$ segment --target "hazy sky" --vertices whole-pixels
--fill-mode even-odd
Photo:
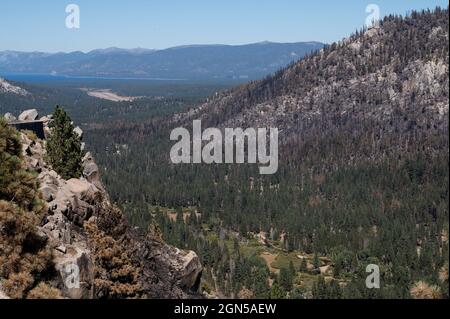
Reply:
[[[68,0],[0,0],[0,50],[43,51],[87,51],[98,48],[116,47],[131,48],[139,47],[150,48],[165,48],[173,46],[191,44],[240,44],[264,41],[285,42],[312,41],[332,42],[338,40],[363,26],[368,15],[365,8],[370,4],[378,4],[382,16],[391,13],[404,14],[412,9],[433,8],[438,5],[448,7],[448,0],[323,0]],[[72,3],[80,7],[80,29],[66,29],[66,6]]]

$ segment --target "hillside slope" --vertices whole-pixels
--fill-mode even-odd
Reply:
[[[211,123],[223,126],[269,126],[278,127],[284,131],[284,137],[310,129],[309,125],[320,125],[328,129],[351,122],[354,124],[369,121],[378,126],[380,132],[405,132],[412,129],[415,133],[427,131],[431,133],[446,129],[448,122],[449,73],[448,64],[448,10],[439,10],[435,12],[414,13],[408,17],[388,16],[376,27],[358,33],[307,57],[285,69],[261,81],[254,82],[216,96],[193,112],[191,115],[199,114]]]
[[[163,188],[177,190],[155,195],[158,201],[167,202],[169,207],[182,203],[187,206],[197,205],[205,214],[210,214],[209,222],[213,225],[218,218],[221,222],[218,234],[227,231],[245,236],[261,234],[287,253],[326,255],[332,260],[327,279],[334,284],[322,289],[335,293],[337,280],[343,286],[340,298],[422,298],[415,289],[423,283],[440,284],[438,273],[448,262],[449,135],[449,82],[448,9],[432,11],[414,12],[408,17],[388,16],[378,26],[358,33],[307,57],[272,76],[218,94],[191,111],[174,117],[174,126],[191,126],[193,119],[202,119],[202,128],[275,127],[280,131],[279,171],[272,176],[260,176],[253,165],[204,165],[192,168],[167,167],[167,172],[160,166],[161,175],[176,174],[176,181],[164,182]],[[369,291],[365,286],[365,266],[375,263],[383,269],[383,289]],[[242,251],[230,250],[228,256],[213,264],[210,277],[221,276],[219,272],[231,260],[238,262],[242,260]],[[224,280],[235,285],[234,294],[250,285],[236,269],[235,276]],[[311,272],[302,271],[297,288],[309,289],[305,283]],[[196,238],[202,231],[191,227],[193,246],[198,245]],[[251,289],[256,295],[265,296],[268,292],[260,287]],[[328,294],[311,289],[313,298],[322,298]],[[448,296],[448,280],[438,290]]]
[[[0,78],[0,94],[2,93],[6,94],[6,93],[18,95],[25,96],[29,94],[26,90],[20,87],[14,85],[8,82],[4,79]]]

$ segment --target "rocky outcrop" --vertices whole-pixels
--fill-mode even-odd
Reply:
[[[16,120],[16,118],[13,114],[9,113],[6,113],[4,116],[4,117],[7,122],[12,122]]]
[[[87,152],[84,157],[83,160],[83,175],[86,179],[88,181],[93,184],[98,188],[103,190],[103,187],[101,183],[99,170],[98,166],[95,162],[90,152]]]
[[[78,299],[107,297],[111,294],[98,286],[108,280],[114,282],[114,276],[108,273],[100,262],[112,247],[97,245],[96,240],[118,243],[114,248],[118,256],[129,256],[129,267],[138,270],[133,283],[136,291],[133,296],[140,298],[187,298],[196,297],[202,269],[198,256],[193,252],[182,251],[166,244],[157,236],[151,233],[147,234],[128,226],[121,212],[110,203],[109,197],[102,184],[98,167],[92,155],[87,152],[83,159],[83,176],[78,179],[65,180],[54,171],[45,161],[45,142],[22,132],[20,138],[26,166],[37,172],[42,196],[48,207],[48,213],[42,221],[38,231],[42,239],[53,252],[54,267],[56,274],[51,282],[52,286],[59,289],[64,297]],[[101,239],[89,237],[89,232],[86,228],[88,224],[94,225],[99,233],[103,234]],[[28,113],[20,118],[37,118],[33,111]],[[49,134],[48,123],[52,118],[46,116],[45,129]]]
[[[84,179],[73,179],[66,181],[48,166],[44,160],[45,154],[44,141],[37,139],[32,140],[27,135],[22,133],[20,138],[26,165],[31,169],[39,173],[38,177],[42,198],[47,202],[48,213],[42,221],[39,230],[53,252],[55,269],[57,273],[52,283],[54,287],[59,288],[66,298],[88,298],[93,297],[92,284],[94,273],[92,258],[83,229],[83,223],[93,214],[95,203],[95,197],[101,191]],[[75,281],[70,284],[70,280]]]
[[[1,78],[0,79],[0,93],[7,93],[19,95],[24,96],[26,96],[30,94],[29,92],[22,88],[14,85],[6,81],[5,79]]]
[[[83,134],[84,134],[82,129],[80,127],[76,127],[74,130],[75,133],[81,138],[83,138]]]
[[[139,281],[143,284],[142,288],[146,295],[152,299],[169,298],[174,298],[179,299],[189,297],[200,298],[196,293],[199,287],[202,271],[202,266],[196,253],[191,251],[187,252],[168,245],[159,240],[155,240],[151,235],[147,235],[146,240],[142,241],[134,240],[134,244],[132,254],[133,258],[141,263],[142,266]],[[139,238],[138,235],[135,239]]]
[[[21,121],[34,121],[38,119],[38,111],[35,109],[29,109],[31,110],[27,110],[20,114],[18,118],[20,122]]]
[[[0,300],[5,299],[10,299],[3,291],[2,287],[1,286],[0,284]]]
[[[31,137],[26,134],[20,134],[20,140],[22,144],[22,150],[27,166],[33,169],[39,173],[45,165],[43,158],[44,149],[43,142],[38,140]]]

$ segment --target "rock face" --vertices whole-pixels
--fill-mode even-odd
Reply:
[[[44,148],[42,142],[38,140],[33,140],[25,134],[21,134],[20,138],[22,145],[22,151],[26,162],[29,167],[39,172],[41,171],[44,166],[43,157],[44,152]]]
[[[179,281],[181,287],[197,290],[200,280],[202,270],[201,265],[199,258],[195,252],[190,251],[181,258],[182,263],[178,265],[182,267],[177,268],[181,274]]]
[[[199,258],[195,252],[186,252],[170,246],[159,240],[156,240],[148,235],[145,241],[135,241],[132,255],[135,259],[140,261],[143,266],[140,275],[140,281],[146,294],[152,299],[171,298],[181,299],[186,297],[187,295],[194,298],[200,298],[196,293],[199,287],[202,271],[202,267]]]
[[[16,120],[16,117],[10,113],[6,113],[4,116],[4,117],[7,122],[11,122]]]
[[[0,300],[5,299],[10,299],[3,291],[1,285],[0,286]]]
[[[31,110],[27,110],[21,113],[18,118],[21,121],[33,121],[37,120],[39,115],[37,110],[35,109],[29,109]]]
[[[74,130],[74,131],[81,139],[83,136],[83,131],[80,127],[76,127]]]
[[[83,159],[84,168],[83,170],[83,174],[87,180],[88,181],[93,184],[98,188],[103,189],[100,178],[99,169],[92,156],[90,152],[87,152]]]
[[[198,257],[194,252],[186,252],[170,246],[161,241],[157,235],[143,234],[127,225],[122,215],[118,220],[108,212],[114,208],[101,182],[98,166],[89,152],[83,158],[84,169],[82,178],[65,180],[60,176],[44,161],[45,155],[44,141],[37,139],[33,140],[21,133],[21,142],[26,165],[37,172],[43,200],[47,202],[48,214],[42,221],[39,229],[42,239],[53,251],[53,260],[57,274],[51,282],[52,286],[59,289],[64,297],[78,299],[104,297],[105,293],[97,289],[96,280],[103,269],[99,268],[99,255],[106,253],[93,246],[87,235],[86,223],[94,223],[104,233],[114,228],[109,235],[115,241],[125,243],[122,247],[126,247],[123,252],[118,252],[119,257],[124,254],[130,256],[132,268],[139,269],[136,280],[139,291],[138,297],[163,298],[187,298],[198,297],[197,291],[202,271],[202,267]],[[23,112],[20,118],[25,119],[37,118],[37,112]],[[0,298],[5,297],[0,291]]]
[[[0,78],[0,93],[7,93],[14,94],[18,95],[25,96],[29,95],[29,92],[22,88],[14,85],[8,82],[2,78]]]

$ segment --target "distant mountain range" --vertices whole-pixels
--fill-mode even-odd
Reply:
[[[323,48],[324,44],[317,42],[283,43],[262,42],[253,44],[233,46],[229,45],[202,45],[182,46],[161,50],[112,48],[95,50],[85,53],[81,52],[59,53],[4,51],[0,52],[0,73],[31,73],[73,76],[108,77],[154,78],[171,79],[244,79],[257,79],[274,72],[303,57],[307,54]]]

